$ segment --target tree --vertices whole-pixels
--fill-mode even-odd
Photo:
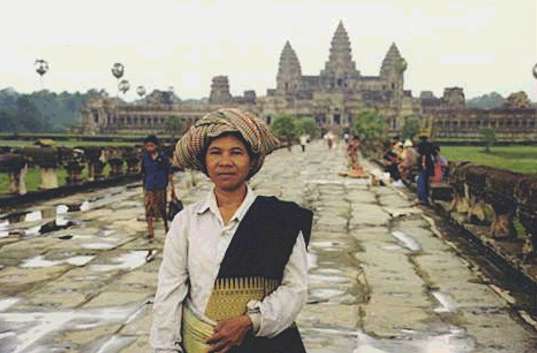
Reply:
[[[353,134],[358,135],[362,141],[362,152],[367,156],[371,155],[377,152],[381,152],[383,147],[383,143],[386,137],[386,125],[382,116],[374,111],[365,111],[360,113],[359,112],[357,119],[355,119],[353,126]]]
[[[418,133],[420,129],[420,123],[417,117],[415,116],[407,116],[405,119],[404,124],[402,128],[401,133],[403,139],[408,139],[412,140]]]
[[[170,116],[166,121],[165,125],[166,127],[166,132],[170,133],[171,136],[174,141],[176,136],[177,135],[182,133],[184,129],[184,124],[185,126],[183,119],[177,116]]]
[[[385,135],[385,131],[386,127],[384,119],[381,115],[376,112],[372,111],[365,111],[360,113],[359,113],[357,118],[354,122],[353,127],[353,133],[359,135],[362,140],[367,140],[382,139]]]
[[[320,134],[320,130],[316,122],[313,118],[309,117],[303,117],[295,120],[295,129],[297,134],[300,135],[306,134],[310,136],[311,139],[317,138]]]
[[[480,130],[480,135],[481,139],[485,146],[485,152],[489,153],[490,152],[493,145],[497,140],[495,132],[495,130],[490,128],[485,128]]]
[[[274,122],[271,125],[271,130],[280,140],[285,141],[290,141],[296,138],[298,134],[294,121],[294,118],[286,115],[282,115],[275,118]]]
[[[531,102],[529,99],[527,94],[523,91],[519,91],[511,94],[507,97],[506,107],[508,108],[515,109],[525,109],[530,107],[531,106]]]

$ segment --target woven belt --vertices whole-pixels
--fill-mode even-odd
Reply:
[[[205,315],[210,319],[216,321],[220,321],[245,314],[248,302],[252,300],[262,300],[276,289],[279,285],[279,281],[260,277],[251,277],[249,278],[234,278],[218,279],[215,284],[207,305]]]

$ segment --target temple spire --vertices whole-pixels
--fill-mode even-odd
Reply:
[[[340,21],[332,39],[329,55],[329,60],[326,62],[325,67],[321,74],[323,75],[338,76],[342,76],[346,74],[352,74],[356,73],[356,65],[352,58],[352,54],[351,45],[348,34],[344,26],[342,21]]]
[[[381,76],[388,76],[390,72],[395,72],[400,73],[406,70],[406,61],[402,57],[398,48],[396,44],[392,43],[382,63],[380,72]]]
[[[282,51],[280,56],[279,67],[277,77],[277,90],[282,93],[289,93],[296,92],[299,86],[300,80],[302,76],[301,68],[299,60],[296,54],[289,41],[287,41]]]

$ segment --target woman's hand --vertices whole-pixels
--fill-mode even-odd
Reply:
[[[235,346],[239,346],[243,341],[245,336],[252,328],[252,322],[247,314],[237,317],[219,322],[215,329],[215,333],[206,342],[211,345],[207,353],[225,353]]]

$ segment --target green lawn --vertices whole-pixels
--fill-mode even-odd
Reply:
[[[483,151],[483,147],[471,146],[441,146],[441,153],[452,161],[470,161],[475,163],[489,166],[499,168],[511,170],[517,172],[529,174],[530,173],[537,173],[537,146],[504,146],[492,147],[491,152],[487,153]]]
[[[132,142],[108,141],[91,141],[69,140],[64,141],[56,141],[56,146],[63,146],[71,148],[79,146],[133,146],[136,144]],[[17,140],[4,140],[0,139],[0,146],[19,147],[32,146],[35,141]],[[143,143],[141,139],[139,144]]]
[[[40,173],[38,168],[30,168],[27,173],[25,179],[28,192],[38,190],[40,183]],[[9,187],[9,179],[7,173],[0,173],[0,195],[8,193]],[[67,172],[62,167],[58,171],[58,181],[59,185],[64,185],[66,180]],[[104,175],[108,175],[110,169],[109,165],[105,165]],[[82,172],[83,178],[87,179],[87,167]]]

